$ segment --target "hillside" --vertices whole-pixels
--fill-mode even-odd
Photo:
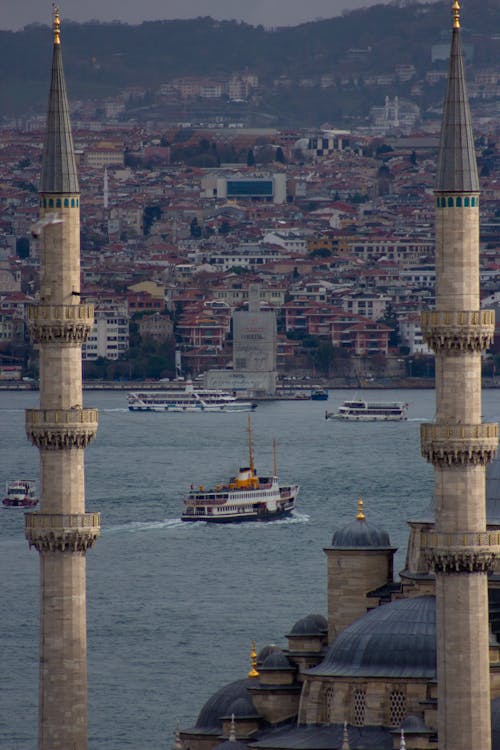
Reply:
[[[359,106],[366,93],[354,90],[362,87],[363,75],[391,71],[397,63],[413,64],[419,73],[429,68],[431,45],[449,37],[450,7],[448,0],[440,0],[431,5],[382,5],[350,12],[341,17],[271,30],[232,21],[220,22],[207,17],[186,21],[146,22],[136,27],[120,23],[63,23],[64,60],[68,87],[73,100],[112,96],[131,86],[139,86],[153,91],[176,76],[202,75],[210,77],[226,75],[247,69],[258,75],[262,90],[261,105],[278,117],[287,117],[287,107],[293,108],[293,96],[270,96],[269,91],[276,79],[288,78],[292,89],[301,79],[311,78],[310,88],[314,89],[320,76],[330,74],[340,79],[353,76],[352,92],[345,91],[336,103],[337,109],[345,114]],[[6,116],[45,109],[51,51],[50,30],[44,25],[32,25],[19,32],[0,31],[0,115]],[[490,30],[500,28],[500,0],[466,0],[462,14],[464,41],[475,45],[474,65],[481,66],[496,63],[500,42]],[[305,105],[314,109],[316,96],[309,90]],[[329,115],[327,111],[317,113],[320,119]]]

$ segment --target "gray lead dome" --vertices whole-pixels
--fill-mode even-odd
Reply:
[[[389,534],[383,529],[367,523],[365,519],[356,519],[343,528],[338,530],[333,535],[331,547],[347,548],[358,547],[390,547],[390,541]]]
[[[399,600],[377,607],[361,617],[343,631],[329,649],[323,662],[309,671],[312,675],[331,676],[407,678],[435,679],[436,670],[436,646],[435,599],[432,595]]]

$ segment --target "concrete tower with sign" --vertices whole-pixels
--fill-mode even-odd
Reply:
[[[481,352],[491,344],[494,330],[494,312],[480,310],[479,281],[479,184],[462,57],[459,5],[455,0],[453,7],[453,24],[449,75],[444,107],[435,195],[436,207],[436,309],[422,313],[422,324],[425,338],[436,354],[436,417],[434,423],[421,425],[421,452],[435,468],[435,530],[429,535],[427,557],[436,577],[436,617],[438,704],[438,733],[440,750],[466,750],[491,747],[488,602],[488,574],[498,551],[498,534],[486,534],[485,468],[496,452],[498,426],[481,422]]]
[[[55,9],[52,72],[40,188],[40,220],[37,225],[41,242],[39,303],[28,309],[28,324],[31,338],[40,352],[40,408],[26,410],[26,431],[29,439],[40,451],[40,511],[25,515],[25,534],[30,546],[40,553],[40,660],[39,683],[39,750],[87,750],[86,553],[99,534],[100,523],[99,514],[85,512],[84,450],[96,434],[98,417],[96,409],[83,409],[81,347],[93,326],[93,307],[80,303],[80,244],[79,191],[61,54],[59,13]]]

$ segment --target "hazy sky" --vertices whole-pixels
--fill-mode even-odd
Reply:
[[[342,10],[365,7],[388,0],[60,0],[58,4],[61,10],[61,18],[81,22],[93,19],[104,21],[119,20],[126,23],[136,24],[144,20],[151,20],[211,16],[215,18],[243,20],[253,24],[261,23],[266,26],[283,25],[292,25],[322,17],[326,18],[340,14]],[[29,23],[40,22],[46,24],[50,22],[52,4],[50,0],[0,0],[0,29],[18,29]]]

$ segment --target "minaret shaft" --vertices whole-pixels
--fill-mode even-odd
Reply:
[[[31,336],[40,352],[40,408],[26,410],[26,434],[40,452],[40,512],[25,514],[25,533],[28,541],[40,554],[40,645],[38,750],[87,750],[86,553],[99,534],[99,514],[85,512],[84,450],[95,434],[97,427],[97,410],[82,408],[82,376],[81,347],[93,325],[93,306],[80,304],[80,239],[79,192],[61,55],[59,19],[57,9],[54,21],[54,42],[52,74],[41,180],[40,205],[41,246],[40,263],[40,303],[28,309],[28,324]]]
[[[87,746],[87,673],[86,618],[86,562],[84,552],[75,553],[71,551],[60,553],[50,551],[40,553],[41,601],[41,611],[40,652],[43,656],[40,663],[39,748],[45,750],[65,750],[69,748],[84,750]]]
[[[488,572],[498,548],[492,548],[486,525],[485,467],[495,454],[499,427],[482,423],[481,392],[481,352],[491,344],[494,328],[494,314],[480,310],[479,281],[479,186],[461,50],[458,0],[453,4],[453,26],[448,85],[444,104],[436,192],[436,309],[422,313],[423,335],[436,354],[436,419],[434,424],[421,426],[422,451],[435,469],[435,531],[429,535],[428,559],[436,578],[436,617],[438,708],[438,741],[440,750],[488,750],[491,746],[488,601]]]
[[[79,304],[80,280],[80,253],[68,253],[68,248],[79,247],[80,235],[80,225],[79,208],[75,206],[71,207],[43,208],[43,204],[51,203],[55,205],[73,201],[79,203],[78,196],[54,197],[41,194],[41,220],[59,222],[46,224],[43,235],[43,241],[40,254],[40,299],[43,303],[71,305]]]

